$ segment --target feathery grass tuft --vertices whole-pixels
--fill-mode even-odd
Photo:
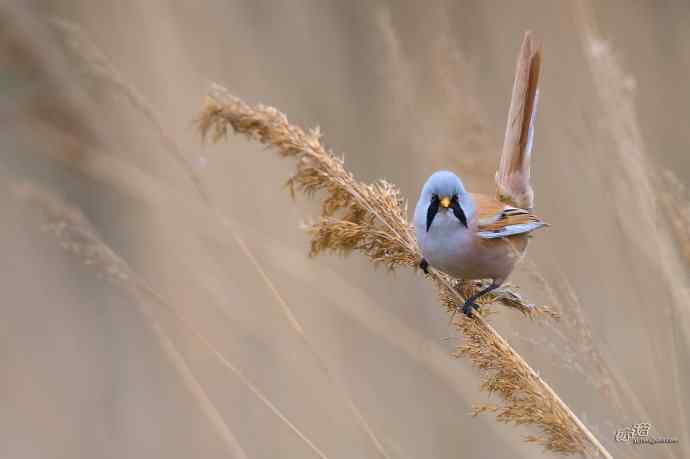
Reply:
[[[221,86],[213,85],[198,119],[198,123],[202,136],[217,142],[231,134],[239,134],[273,148],[283,157],[292,157],[297,161],[296,172],[286,183],[293,194],[298,190],[310,196],[319,191],[325,192],[320,220],[306,228],[312,238],[310,254],[315,255],[327,251],[346,254],[354,250],[362,251],[375,263],[381,263],[392,269],[403,266],[416,269],[420,258],[413,229],[406,219],[407,206],[396,187],[384,181],[368,184],[357,181],[345,167],[343,161],[323,146],[319,130],[306,131],[288,122],[287,117],[274,108],[263,105],[250,105],[230,94]],[[496,411],[498,421],[537,425],[543,434],[528,437],[526,441],[537,443],[554,452],[587,454],[590,450],[599,450],[606,458],[610,456],[596,438],[548,385],[502,337],[481,317],[473,319],[462,316],[452,321],[466,339],[455,355],[468,357],[482,372],[482,389],[502,396],[501,406],[481,406],[474,412]],[[479,283],[457,281],[431,268],[431,277],[439,289],[440,303],[453,313],[466,296],[478,288]],[[509,285],[488,296],[486,302],[497,302],[517,309],[530,317],[541,315],[558,317],[551,309],[527,304]]]
[[[464,336],[464,344],[459,347],[454,355],[468,357],[482,373],[481,389],[490,393],[498,393],[504,402],[501,406],[484,404],[474,405],[472,414],[477,415],[484,412],[494,412],[498,421],[507,423],[522,424],[537,424],[542,430],[542,435],[531,435],[527,441],[541,444],[548,450],[564,453],[583,452],[585,441],[583,433],[573,425],[568,413],[563,407],[559,400],[553,398],[543,386],[543,382],[502,339],[498,339],[493,330],[474,320],[462,320],[455,323]]]
[[[343,160],[335,156],[322,145],[320,131],[316,128],[308,132],[289,123],[285,115],[273,108],[261,105],[253,107],[230,95],[221,87],[215,86],[199,119],[199,127],[205,137],[210,134],[214,142],[225,138],[230,131],[246,135],[250,139],[272,146],[284,157],[294,157],[297,161],[296,173],[287,181],[287,187],[293,195],[298,191],[311,196],[320,190],[326,192],[327,196],[322,203],[322,216],[318,222],[308,226],[307,230],[312,237],[310,254],[315,255],[328,250],[344,254],[354,250],[363,251],[373,262],[383,264],[392,269],[399,266],[415,266],[419,259],[415,246],[413,231],[406,219],[406,206],[397,188],[382,179],[374,184],[366,184],[356,181],[351,173],[345,169]]]

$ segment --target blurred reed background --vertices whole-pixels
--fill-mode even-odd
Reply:
[[[421,458],[542,456],[541,448],[522,441],[533,429],[498,424],[492,416],[471,417],[472,405],[489,401],[468,361],[449,357],[459,342],[428,281],[410,272],[374,270],[363,256],[307,258],[308,238],[298,225],[318,215],[316,204],[304,199],[292,200],[282,187],[293,167],[238,137],[218,146],[203,146],[194,123],[210,81],[219,82],[244,99],[278,107],[300,126],[320,126],[328,144],[362,181],[384,178],[398,185],[413,205],[426,177],[437,168],[453,168],[473,190],[490,191],[502,141],[517,49],[524,30],[531,28],[545,49],[533,168],[537,213],[554,226],[535,235],[527,258],[511,277],[531,302],[555,306],[562,314],[560,322],[532,322],[507,309],[492,317],[493,323],[552,386],[616,457],[690,458],[690,154],[690,86],[690,6],[684,3],[556,2],[351,2],[325,1],[93,2],[0,2],[0,199],[5,210],[0,236],[4,261],[0,329],[0,458],[84,457]],[[614,442],[615,430],[648,421],[655,435],[679,438],[678,444],[635,447]]]

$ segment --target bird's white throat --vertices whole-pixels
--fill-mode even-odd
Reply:
[[[457,262],[459,256],[470,251],[472,247],[473,237],[472,232],[459,221],[450,209],[440,209],[436,215],[430,227],[428,233],[425,228],[421,228],[424,234],[418,235],[418,240],[424,256],[431,265],[446,271],[455,271]]]

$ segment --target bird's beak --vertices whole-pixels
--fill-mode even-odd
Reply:
[[[439,202],[442,207],[447,209],[448,208],[450,207],[451,202],[451,198],[447,196],[443,196],[440,200]]]

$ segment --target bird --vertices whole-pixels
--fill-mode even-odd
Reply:
[[[478,308],[477,299],[501,286],[525,252],[531,232],[549,225],[532,213],[534,193],[530,184],[530,165],[538,99],[538,82],[542,52],[536,45],[531,33],[527,31],[519,53],[504,143],[496,178],[496,196],[468,192],[460,178],[453,172],[444,169],[433,173],[423,186],[414,213],[414,220],[417,242],[422,254],[420,266],[425,273],[430,265],[458,279],[468,280],[491,279],[490,285],[468,297],[461,310],[469,317]]]
[[[430,265],[458,279],[492,279],[491,284],[468,298],[463,306],[463,313],[470,315],[471,308],[478,309],[477,299],[497,288],[505,281],[525,251],[530,232],[548,225],[528,210],[508,205],[491,196],[467,192],[460,178],[451,171],[442,170],[434,173],[425,183],[415,209],[414,220],[418,243],[423,255],[420,266],[426,273]]]

